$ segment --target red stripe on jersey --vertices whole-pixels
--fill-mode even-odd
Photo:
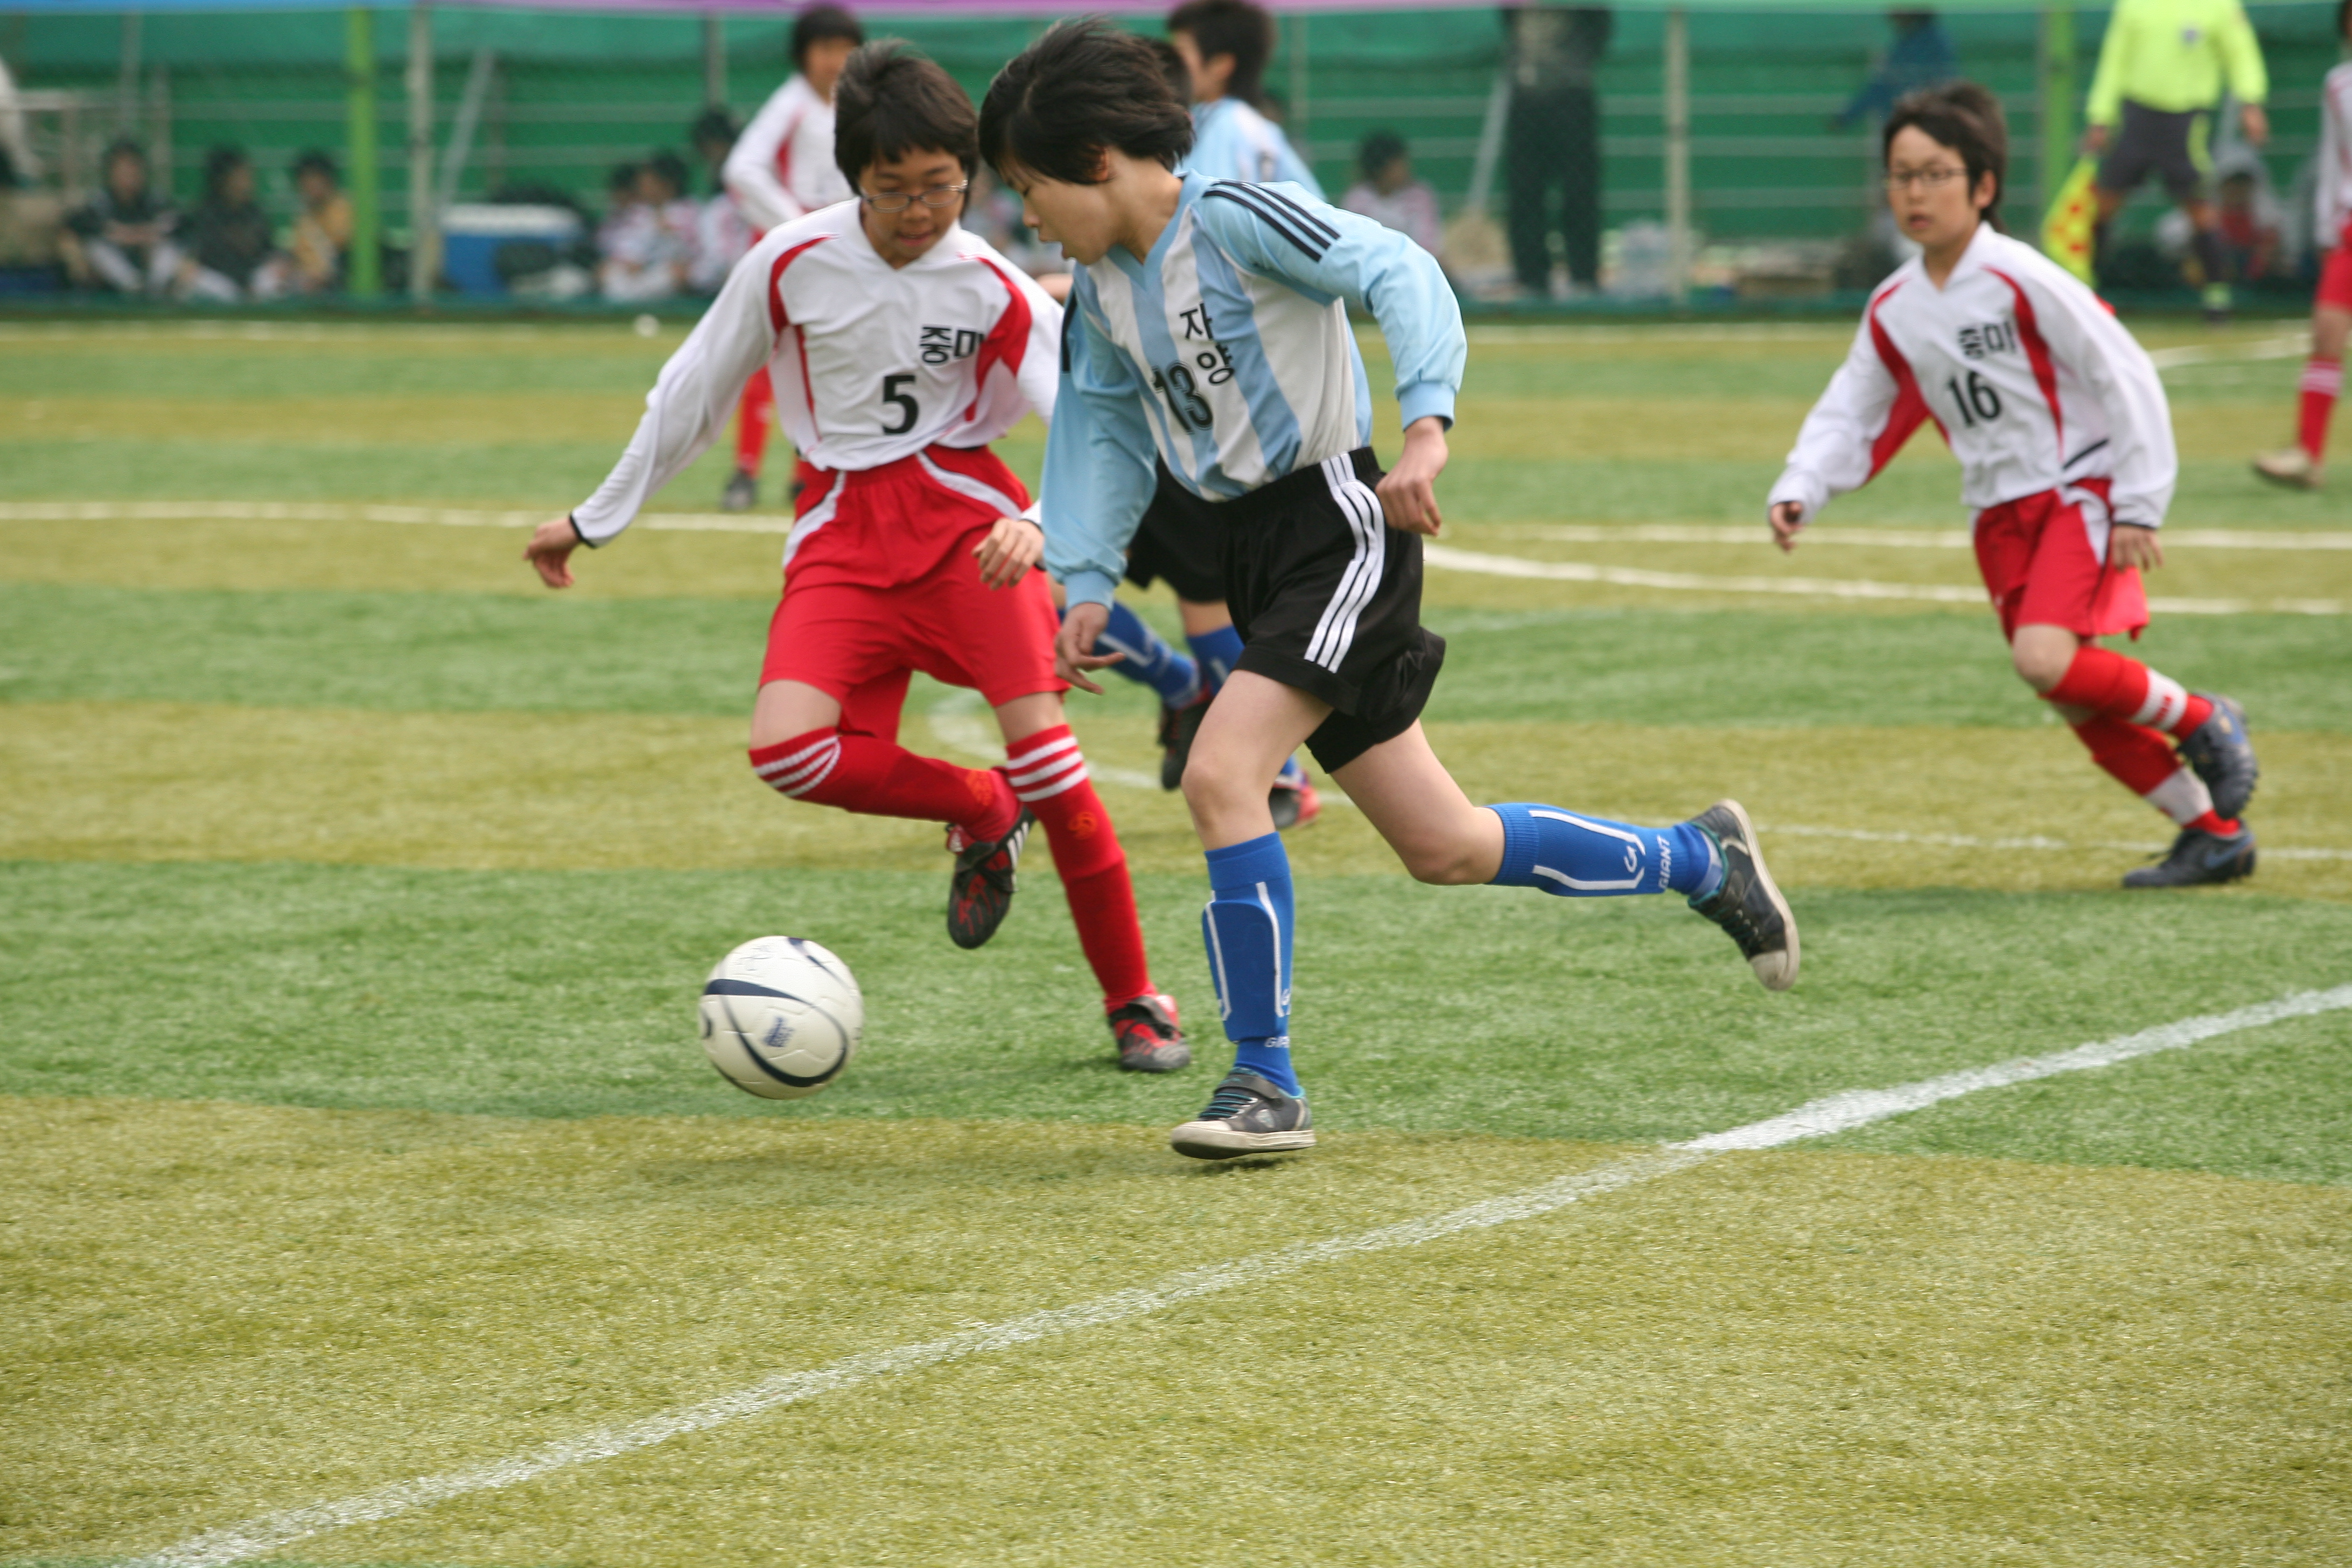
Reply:
[[[975,364],[974,377],[975,397],[963,416],[967,422],[977,417],[980,398],[983,392],[991,367],[999,363],[1017,375],[1024,358],[1033,322],[1033,311],[1024,293],[997,264],[983,256],[969,255],[965,258],[981,262],[1003,282],[1009,295],[1009,304],[985,340]]]
[[[791,322],[781,298],[781,283],[784,272],[793,260],[814,246],[822,243],[832,236],[820,236],[790,248],[780,254],[772,265],[767,298],[767,305],[773,332],[779,337]]]
[[[2010,287],[2015,298],[2015,312],[2022,342],[2038,387],[2050,409],[2062,467],[2065,458],[2062,412],[2057,389],[2054,363],[2046,343],[2038,328],[2038,320],[2026,292],[2014,278],[1996,268],[1986,268]]]
[[[1880,307],[1903,285],[1898,283],[1874,300],[1865,315],[1874,346],[1884,364],[1897,381],[1898,394],[1890,409],[1886,424],[1873,443],[1870,475],[1874,479],[1896,454],[1922,422],[1935,416],[1922,395],[1912,369],[1877,317]],[[1948,444],[1948,436],[1938,418],[1936,425]]]
[[[791,193],[792,143],[801,118],[796,115],[786,123],[777,145],[774,162],[777,177],[787,192]]]

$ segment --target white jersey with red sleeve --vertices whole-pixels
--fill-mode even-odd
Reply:
[[[2035,250],[1983,225],[1939,290],[1915,257],[1874,290],[1850,353],[1807,418],[1769,502],[1800,502],[1808,521],[1830,498],[1863,486],[1884,467],[1924,419],[1935,418],[1963,469],[1963,502],[1976,510],[2098,478],[2111,480],[2109,509],[2115,521],[2154,528],[2163,521],[2178,476],[2167,397],[2152,361],[2094,292]]]
[[[1062,310],[1027,276],[977,236],[955,226],[907,267],[894,268],[874,249],[861,225],[859,203],[846,201],[772,231],[734,268],[715,302],[661,372],[630,446],[599,489],[571,514],[583,541],[599,545],[623,531],[655,493],[708,448],[729,424],[744,384],[760,369],[772,374],[782,423],[804,461],[825,469],[866,469],[917,456],[934,445],[968,448],[998,440],[1033,410],[1050,421],[1058,383]]]
[[[2352,221],[2352,60],[2334,67],[2324,79],[2321,106],[2321,142],[2315,166],[2316,215],[2315,246],[2323,250],[2336,247],[2347,221]]]
[[[765,231],[854,195],[855,192],[835,163],[835,107],[796,73],[773,93],[738,138],[723,167],[722,181],[755,230]]]

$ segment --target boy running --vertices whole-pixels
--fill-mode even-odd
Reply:
[[[1935,419],[1961,465],[1978,561],[2021,677],[2065,718],[2100,766],[2179,826],[2168,858],[2123,879],[2129,888],[2234,881],[2255,868],[2255,837],[2241,818],[2258,775],[2242,708],[2230,698],[2200,695],[2094,639],[2145,627],[2150,616],[2139,570],[2163,564],[2158,536],[2178,471],[2164,390],[2150,359],[2085,285],[1998,227],[2007,139],[1999,102],[1982,87],[1961,81],[1906,97],[1886,121],[1884,142],[1888,197],[1902,232],[1924,249],[1874,290],[1851,353],[1808,417],[1767,506],[1775,540],[1787,551],[1825,501],[1874,478],[1925,418]]]
[[[663,370],[629,449],[591,500],[539,527],[525,554],[551,587],[569,586],[572,550],[615,538],[655,492],[710,446],[748,379],[773,374],[786,427],[800,453],[801,492],[751,725],[750,761],[759,778],[785,796],[866,814],[948,823],[955,861],[947,926],[959,947],[982,946],[1004,919],[1027,834],[1043,821],[1084,951],[1097,978],[1122,1068],[1163,1073],[1190,1064],[1173,1002],[1151,984],[1123,849],[1064,717],[1053,647],[1055,621],[1022,485],[987,447],[1033,409],[1052,416],[1062,312],[1027,277],[957,222],[976,156],[973,109],[961,89],[935,63],[882,43],[853,55],[839,82],[838,164],[861,195],[772,230],[734,269],[711,309]],[[985,696],[1008,743],[1004,765],[979,772],[914,753],[895,743],[902,704],[914,669]]]
[[[2253,467],[2263,478],[2293,489],[2317,489],[2321,484],[2327,428],[2343,384],[2343,359],[2347,339],[2352,339],[2352,60],[2333,67],[2323,83],[2320,146],[2315,161],[2317,244],[2326,251],[2315,297],[2311,351],[2301,381],[2298,437],[2295,446],[2256,457]],[[2336,16],[2338,37],[2352,44],[2352,0],[2340,0]]]
[[[1292,883],[1266,789],[1284,759],[1305,742],[1421,880],[1443,883],[1497,882],[1576,896],[1678,891],[1733,935],[1765,985],[1780,990],[1794,980],[1800,958],[1794,921],[1758,856],[1745,812],[1729,801],[1672,828],[1639,828],[1546,805],[1472,806],[1432,752],[1419,722],[1444,649],[1418,622],[1422,536],[1439,528],[1433,492],[1466,349],[1458,307],[1434,260],[1403,236],[1318,202],[1296,184],[1257,184],[1175,174],[1193,127],[1143,41],[1095,21],[1058,26],[1000,72],[984,100],[982,147],[1041,234],[1079,263],[1062,345],[1062,390],[1048,443],[1044,518],[1046,559],[1070,605],[1056,647],[1059,673],[1076,685],[1112,660],[1090,655],[1154,482],[1153,450],[1218,528],[1223,587],[1244,647],[1200,730],[1182,781],[1214,890],[1202,928],[1234,1063],[1205,1110],[1170,1135],[1179,1153],[1213,1159],[1312,1146],[1316,1135],[1290,1055]],[[1397,367],[1406,447],[1395,471],[1383,475],[1370,451],[1370,390],[1346,318],[1351,303],[1379,320]]]

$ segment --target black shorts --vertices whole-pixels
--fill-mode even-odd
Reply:
[[[1165,580],[1181,600],[1214,605],[1224,597],[1220,553],[1221,527],[1209,504],[1178,484],[1163,462],[1156,460],[1157,485],[1153,498],[1140,521],[1129,548],[1126,579],[1146,589],[1156,580]]]
[[[1372,747],[1407,731],[1423,711],[1443,662],[1445,643],[1419,624],[1423,561],[1421,537],[1388,527],[1373,489],[1382,473],[1369,448],[1359,448],[1208,509],[1223,524],[1223,593],[1245,647],[1236,667],[1310,693],[1336,710],[1306,742],[1323,769],[1334,773]]]
[[[2205,110],[2163,111],[2126,100],[2122,104],[2121,119],[2094,179],[2100,189],[2128,195],[2152,171],[2161,178],[2168,195],[2178,203],[2201,195],[2205,178]]]

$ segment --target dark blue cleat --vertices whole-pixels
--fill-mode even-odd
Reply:
[[[2178,743],[2180,757],[2209,788],[2216,814],[2226,820],[2241,817],[2257,785],[2259,764],[2249,737],[2242,708],[2233,698],[2210,696],[2215,710],[2204,723]]]
[[[2181,830],[2166,857],[2159,863],[2126,874],[2122,884],[2128,888],[2168,888],[2223,884],[2251,876],[2256,866],[2256,842],[2252,828],[2242,827],[2236,835],[2224,837],[2192,827]]]

